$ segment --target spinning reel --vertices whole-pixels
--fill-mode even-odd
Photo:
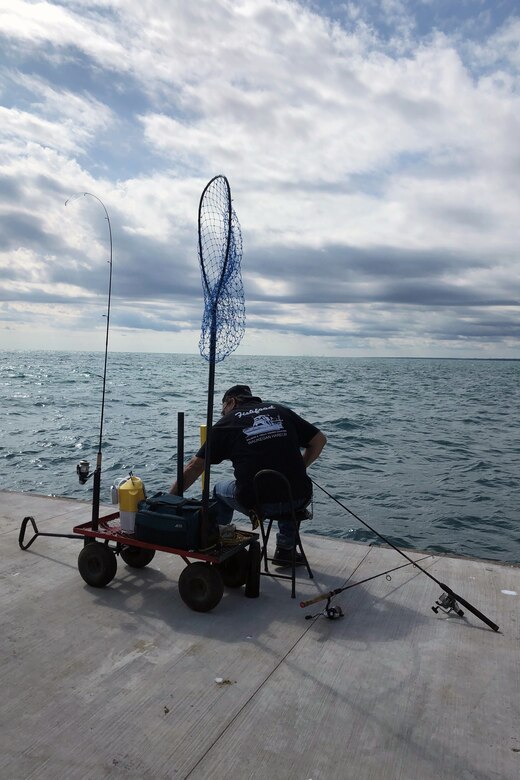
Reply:
[[[464,617],[464,611],[459,606],[453,595],[447,593],[443,593],[431,608],[437,614],[441,610],[445,614],[450,614],[452,611],[460,617]]]

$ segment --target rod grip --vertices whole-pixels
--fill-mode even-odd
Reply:
[[[499,630],[499,626],[492,621],[475,607],[463,598],[457,594],[448,587],[444,585],[441,585],[445,591],[455,598],[456,601],[458,602],[468,610],[492,629],[496,632],[500,631]]]
[[[337,591],[331,591],[324,594],[320,594],[312,599],[300,602],[300,607],[305,608],[320,601],[325,600],[331,598],[336,595]]]

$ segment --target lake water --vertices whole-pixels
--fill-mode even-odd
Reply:
[[[329,439],[322,456],[308,471],[313,480],[398,546],[520,563],[520,361],[351,358],[254,357],[233,355],[216,365],[215,410],[218,415],[223,391],[234,383],[247,383],[262,398],[285,403],[322,429]],[[88,499],[92,485],[79,486],[75,466],[82,457],[94,464],[98,450],[104,353],[40,352],[0,352],[0,400],[2,415],[0,450],[0,485],[6,489]],[[102,500],[108,501],[111,482],[131,470],[143,479],[148,493],[168,489],[176,475],[177,413],[185,412],[185,457],[198,449],[200,424],[206,421],[209,364],[198,355],[109,353],[103,439]],[[369,530],[316,487],[313,519],[306,523],[304,531],[360,541],[377,541]],[[212,480],[230,473],[229,463],[212,468]],[[200,482],[188,492],[200,496]]]

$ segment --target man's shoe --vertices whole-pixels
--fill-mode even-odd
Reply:
[[[277,547],[272,562],[280,566],[292,566],[292,549],[289,549]],[[295,558],[295,562],[297,566],[304,563],[304,558],[302,554],[296,551]]]

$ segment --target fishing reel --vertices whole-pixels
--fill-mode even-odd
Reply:
[[[94,474],[90,472],[90,463],[86,460],[80,460],[76,467],[76,471],[78,475],[80,484],[85,484],[89,478]]]
[[[324,612],[326,617],[331,620],[337,619],[344,616],[341,606],[337,605],[338,606],[327,607]]]
[[[459,606],[453,595],[447,593],[443,593],[431,608],[437,614],[441,610],[445,614],[450,614],[452,611],[460,617],[464,617],[464,611]]]
[[[330,620],[338,619],[344,616],[342,608],[338,605],[334,606],[330,606],[330,599],[329,599],[325,608],[322,612],[317,613],[314,615],[306,615],[304,619],[309,620],[323,615]]]

